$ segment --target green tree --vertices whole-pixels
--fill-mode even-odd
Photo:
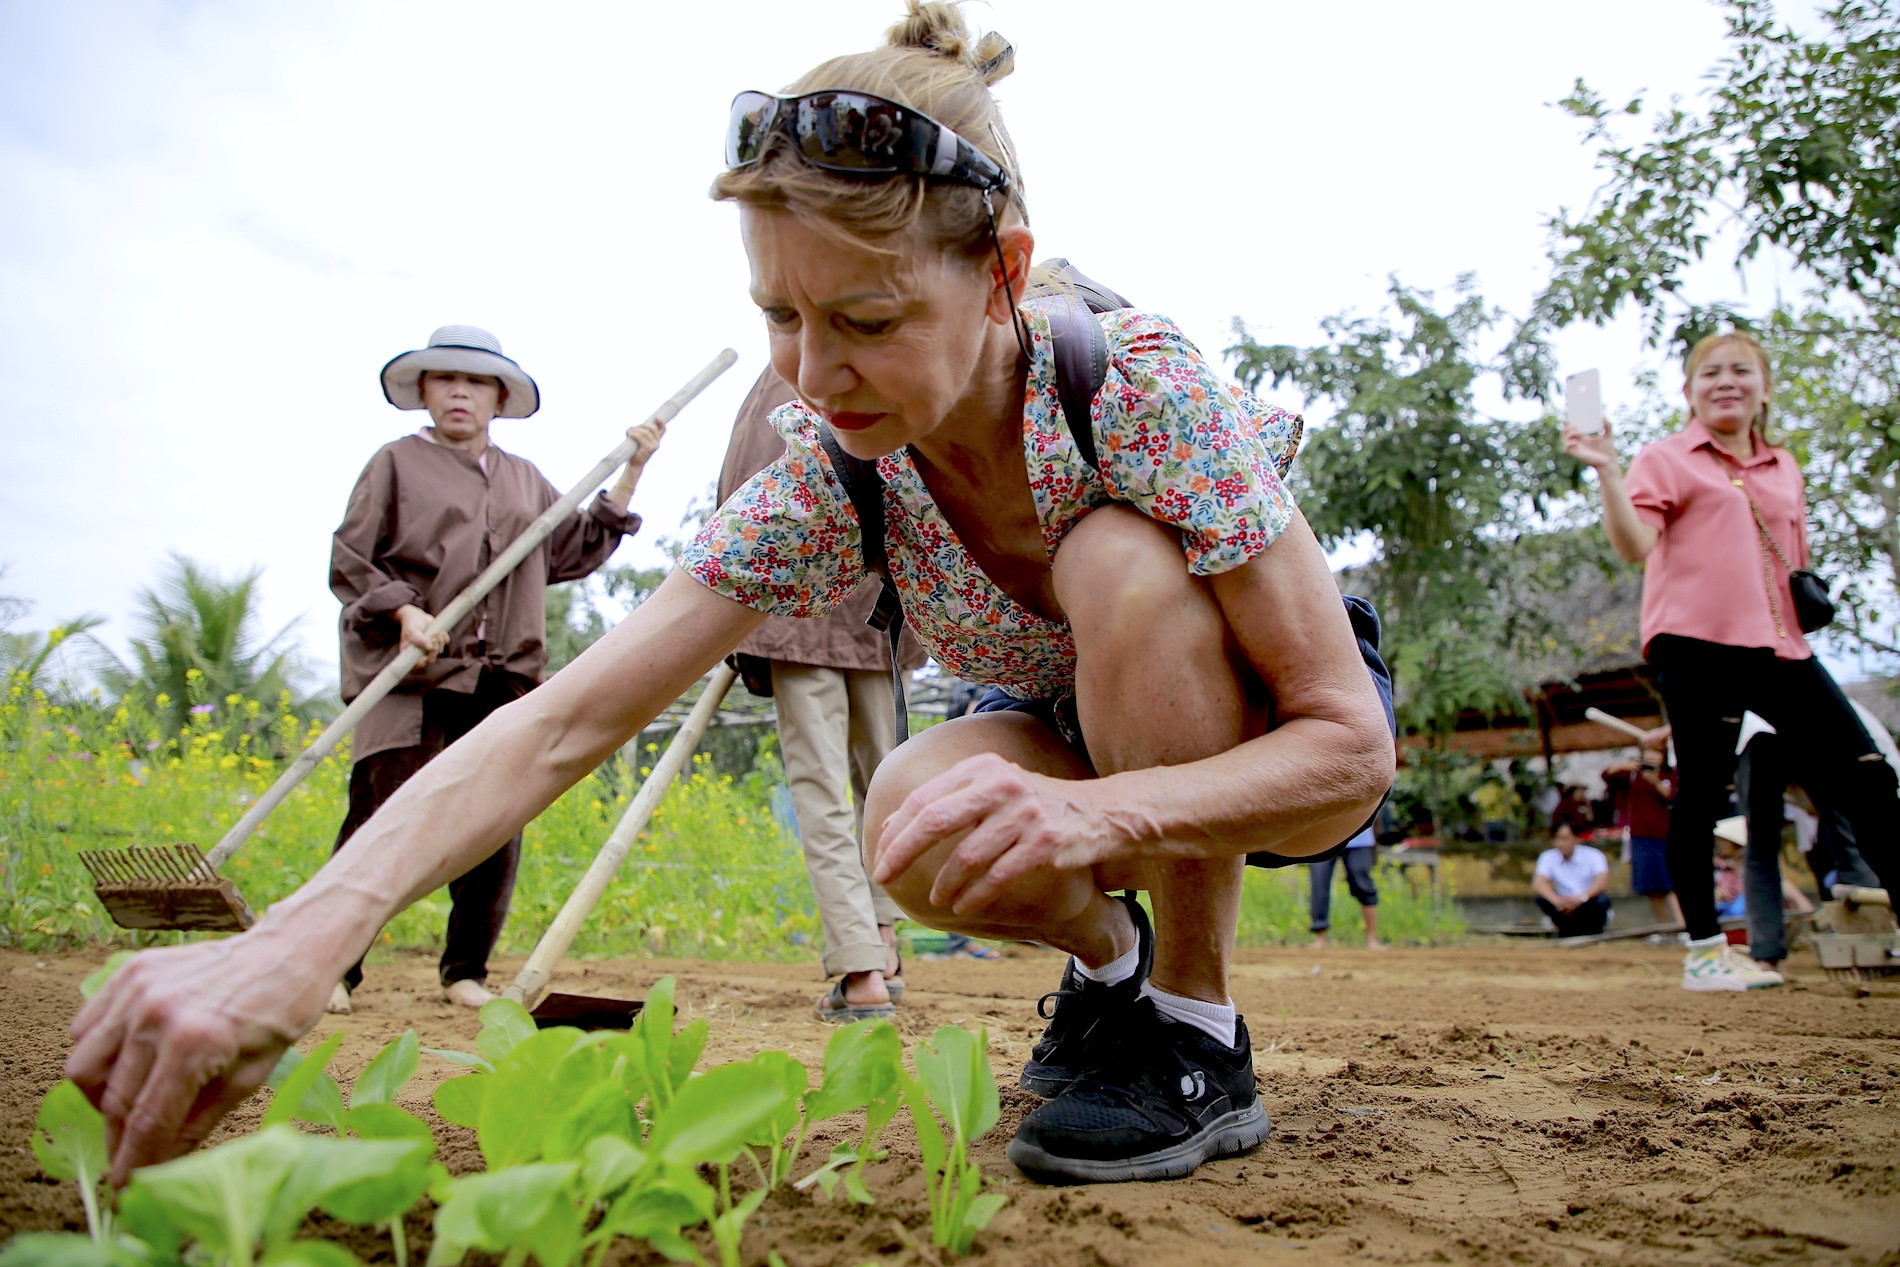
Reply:
[[[1651,343],[1661,342],[1673,318],[1679,340],[1713,328],[1731,309],[1720,303],[1695,303],[1684,295],[1687,269],[1704,258],[1722,230],[1736,235],[1738,268],[1767,248],[1778,248],[1829,292],[1845,289],[1880,309],[1894,307],[1896,231],[1900,231],[1900,8],[1894,0],[1837,0],[1820,12],[1823,37],[1810,40],[1775,22],[1772,7],[1761,0],[1727,0],[1727,55],[1713,68],[1701,113],[1675,102],[1657,117],[1647,140],[1627,143],[1618,133],[1619,119],[1642,114],[1640,97],[1615,108],[1581,79],[1560,106],[1583,121],[1608,179],[1581,213],[1554,216],[1553,276],[1529,324],[1530,329],[1582,320],[1606,322],[1628,302],[1644,312]]]
[[[1759,331],[1776,368],[1775,415],[1785,440],[1800,457],[1807,477],[1812,552],[1831,578],[1845,581],[1837,593],[1847,639],[1880,656],[1900,657],[1900,634],[1896,633],[1895,596],[1900,593],[1900,349],[1896,331],[1867,315],[1808,304],[1797,311],[1777,310]]]
[[[189,559],[174,554],[156,586],[138,592],[137,636],[131,641],[131,663],[113,659],[102,675],[111,691],[153,710],[174,732],[186,729],[194,709],[213,712],[234,702],[260,704],[264,726],[268,728],[280,697],[290,694],[293,712],[306,718],[327,712],[327,701],[303,691],[310,677],[292,641],[290,625],[268,637],[258,635],[259,568],[228,581]]]
[[[1327,342],[1310,348],[1258,343],[1238,321],[1235,344],[1227,350],[1241,381],[1253,389],[1291,381],[1310,402],[1323,399],[1333,407],[1333,423],[1310,433],[1294,473],[1294,494],[1317,534],[1329,548],[1369,536],[1376,544],[1376,559],[1352,582],[1369,590],[1386,623],[1386,650],[1397,680],[1400,721],[1405,730],[1442,742],[1467,711],[1520,710],[1528,664],[1545,661],[1566,632],[1549,617],[1548,594],[1571,574],[1551,556],[1595,555],[1601,544],[1546,530],[1561,526],[1553,511],[1577,487],[1579,468],[1561,454],[1554,421],[1541,415],[1499,419],[1477,407],[1478,386],[1489,376],[1507,399],[1539,395],[1549,374],[1520,345],[1510,354],[1487,358],[1481,346],[1503,315],[1486,305],[1466,276],[1448,308],[1435,307],[1433,295],[1391,282],[1389,309],[1373,317],[1335,316],[1322,323]],[[1518,538],[1538,531],[1538,550],[1526,550]],[[1440,799],[1433,812],[1448,809],[1449,774]]]

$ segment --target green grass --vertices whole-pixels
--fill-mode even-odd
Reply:
[[[1447,945],[1462,938],[1466,931],[1465,920],[1448,891],[1434,897],[1422,880],[1416,883],[1395,863],[1383,860],[1375,866],[1375,885],[1379,892],[1379,932],[1381,940],[1392,945]],[[1270,870],[1249,868],[1245,878],[1237,939],[1242,946],[1310,945],[1307,867],[1296,866]],[[1329,939],[1335,944],[1364,945],[1364,924],[1360,906],[1350,895],[1342,866],[1335,866]]]
[[[160,740],[154,719],[133,712],[61,707],[15,684],[0,703],[0,944],[34,950],[85,944],[124,946],[176,940],[179,934],[133,934],[112,925],[92,896],[90,876],[76,859],[77,849],[190,841],[208,849],[277,775],[280,754],[310,738],[287,713],[262,736],[243,734],[234,722],[257,721],[255,707],[233,702],[194,717],[184,736]],[[801,855],[769,810],[775,759],[742,780],[716,774],[703,754],[665,798],[625,866],[575,943],[574,954],[805,958],[818,929]],[[625,807],[631,788],[616,792],[603,777],[590,777],[572,789],[528,828],[513,909],[501,951],[525,953],[552,918]],[[347,803],[347,750],[325,760],[272,815],[225,869],[252,904],[260,909],[292,892],[327,859]],[[444,889],[397,916],[378,939],[379,948],[438,947],[449,904]]]
[[[78,945],[133,946],[175,941],[184,934],[133,934],[112,924],[98,905],[76,850],[190,841],[207,850],[276,777],[282,758],[314,736],[283,707],[273,720],[237,698],[194,715],[184,735],[163,738],[157,716],[130,708],[62,707],[15,682],[0,701],[0,944],[33,951]],[[577,955],[803,960],[814,956],[820,933],[800,850],[771,812],[771,790],[779,779],[776,755],[767,744],[751,774],[719,775],[705,754],[696,755],[690,774],[670,791],[573,947]],[[529,826],[503,953],[525,953],[551,921],[625,807],[633,788],[598,774],[582,781]],[[299,887],[327,858],[347,804],[347,746],[325,761],[273,814],[225,869],[259,910]],[[1248,870],[1238,932],[1242,946],[1307,944],[1307,869]],[[1456,905],[1413,886],[1389,862],[1379,868],[1381,936],[1393,944],[1444,944],[1465,932]],[[445,889],[396,916],[375,944],[382,949],[438,949],[449,906]],[[1333,908],[1334,938],[1346,944],[1364,940],[1359,907],[1348,895],[1340,868]]]

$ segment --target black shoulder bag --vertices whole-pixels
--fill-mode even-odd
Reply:
[[[1764,583],[1770,609],[1779,635],[1785,637],[1785,630],[1769,558],[1770,550],[1789,574],[1791,601],[1797,626],[1803,634],[1816,632],[1830,625],[1836,619],[1836,607],[1825,580],[1812,570],[1794,568],[1766,523],[1758,506],[1746,486],[1741,468],[1734,466],[1726,456],[1711,449],[1712,454],[1729,475],[1730,482],[1744,493],[1757,527],[1761,543]]]

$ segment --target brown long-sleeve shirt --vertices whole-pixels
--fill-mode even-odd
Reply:
[[[781,662],[836,669],[888,671],[891,662],[888,635],[865,624],[874,607],[881,583],[873,576],[866,579],[847,601],[826,616],[808,619],[773,616],[738,648],[739,653]],[[766,421],[774,408],[793,399],[796,393],[768,366],[754,384],[736,419],[718,485],[720,502],[732,496],[746,481],[785,454],[786,442]],[[927,657],[914,635],[906,627],[899,645],[901,669],[920,668]]]
[[[340,601],[341,691],[346,702],[355,698],[394,656],[401,643],[397,609],[409,603],[431,613],[439,612],[561,495],[531,463],[491,445],[481,457],[412,434],[379,448],[358,479],[333,542],[330,586]],[[353,758],[421,743],[422,695],[429,690],[473,691],[485,667],[539,683],[547,663],[544,594],[546,584],[583,578],[606,562],[623,538],[639,529],[639,515],[614,513],[598,496],[587,510],[570,516],[451,632],[447,649],[431,664],[414,672],[364,718],[353,738]]]

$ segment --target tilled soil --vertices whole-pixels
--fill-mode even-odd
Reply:
[[[998,1265],[1376,1261],[1456,1263],[1900,1263],[1900,985],[1840,986],[1799,965],[1790,988],[1744,996],[1694,996],[1678,989],[1679,951],[1621,944],[1581,951],[1518,943],[1434,950],[1243,951],[1233,989],[1253,1033],[1262,1096],[1275,1127],[1265,1146],[1173,1182],[1056,1189],[1025,1180],[1003,1156],[1012,1129],[1035,1102],[1013,1080],[1040,1028],[1034,1002],[1060,975],[1059,957],[1028,949],[994,962],[913,963],[898,1022],[911,1041],[946,1023],[987,1026],[1003,1094],[1003,1121],[974,1154],[1011,1197],[968,1261]],[[76,1191],[40,1178],[26,1141],[40,1096],[59,1078],[78,982],[101,956],[0,954],[0,1003],[8,1020],[0,1055],[0,1231],[82,1225]],[[821,986],[808,966],[631,960],[568,966],[557,988],[636,998],[659,976],[676,975],[683,1014],[709,1020],[708,1063],[784,1048],[817,1070],[829,1030],[810,1013]],[[928,1244],[928,1215],[913,1137],[901,1117],[884,1138],[892,1156],[869,1171],[876,1208],[829,1204],[809,1193],[777,1192],[747,1227],[745,1262],[760,1263],[775,1249],[791,1267],[938,1262]],[[438,998],[432,962],[407,957],[373,964],[355,1016],[325,1019],[305,1045],[344,1029],[338,1072],[351,1077],[382,1043],[413,1026],[426,1046],[469,1047],[479,1022]],[[456,1070],[428,1057],[402,1103],[435,1123],[451,1170],[477,1165],[472,1134],[433,1119],[429,1091]],[[390,1261],[386,1239],[327,1224],[366,1261]],[[800,1174],[825,1156],[840,1132],[814,1130]],[[255,1125],[262,1096],[235,1114],[228,1130]],[[428,1240],[426,1211],[412,1217],[411,1244]],[[616,1263],[662,1262],[623,1246]]]

